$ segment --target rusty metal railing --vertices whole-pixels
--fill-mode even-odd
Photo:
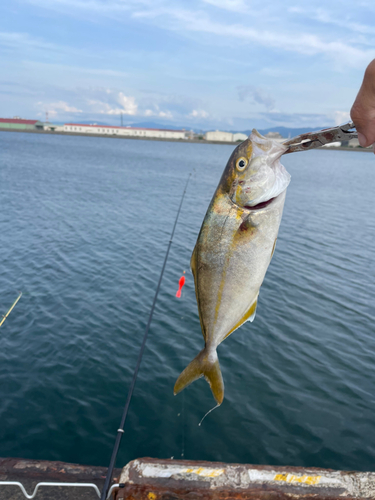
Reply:
[[[93,483],[75,483],[53,482],[41,482],[36,485],[32,494],[28,494],[25,488],[21,482],[13,481],[0,481],[0,486],[18,486],[21,490],[24,496],[29,500],[34,499],[38,491],[41,486],[46,487],[80,487],[93,488],[97,494],[100,499],[101,493],[97,485]],[[119,484],[115,484],[110,487],[106,499],[110,498],[114,489],[119,487]]]

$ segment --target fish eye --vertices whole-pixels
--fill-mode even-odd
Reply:
[[[248,160],[244,157],[239,157],[236,162],[236,166],[237,170],[241,172],[242,171],[245,169],[248,163]]]

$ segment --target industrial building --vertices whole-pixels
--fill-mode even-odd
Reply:
[[[233,142],[241,142],[247,139],[249,137],[246,134],[242,133],[234,133],[233,136]]]
[[[240,142],[245,140],[249,137],[243,133],[233,133],[216,130],[217,131],[210,131],[205,133],[205,139],[209,141],[230,142]],[[281,143],[286,140],[277,132],[270,132],[265,135],[265,137],[276,141]]]
[[[225,132],[217,130],[215,131],[210,131],[205,133],[205,139],[209,141],[232,142],[233,142],[233,134],[229,132]]]
[[[246,134],[242,133],[233,133],[216,130],[217,131],[212,131],[206,132],[205,137],[205,139],[209,141],[232,142],[241,142],[247,139],[248,137]]]
[[[186,131],[182,130],[155,129],[149,128],[123,127],[97,125],[93,125],[70,123],[68,123],[63,126],[64,132],[73,133],[84,134],[84,133],[101,135],[105,134],[119,136],[124,136],[142,138],[152,138],[175,139],[186,139]]]
[[[38,120],[27,120],[16,117],[14,118],[0,118],[0,128],[20,130],[43,130],[43,123]]]
[[[44,122],[43,125],[44,130],[46,131],[59,132],[63,132],[64,130],[64,126],[62,125],[58,125],[48,122]]]

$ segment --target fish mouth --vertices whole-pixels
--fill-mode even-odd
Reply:
[[[256,210],[262,209],[266,207],[272,203],[277,197],[273,197],[266,201],[262,202],[259,203],[253,206],[246,205],[245,204],[243,208],[251,211]]]

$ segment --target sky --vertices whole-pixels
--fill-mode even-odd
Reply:
[[[375,56],[375,1],[338,0],[306,2],[282,0],[141,0],[14,0],[0,3],[0,118],[17,116],[45,120],[46,111],[51,122],[87,122],[120,125],[122,112],[124,124],[150,122],[206,130],[214,129],[242,131],[253,128],[330,126],[348,121],[350,108],[359,89],[366,66]]]

